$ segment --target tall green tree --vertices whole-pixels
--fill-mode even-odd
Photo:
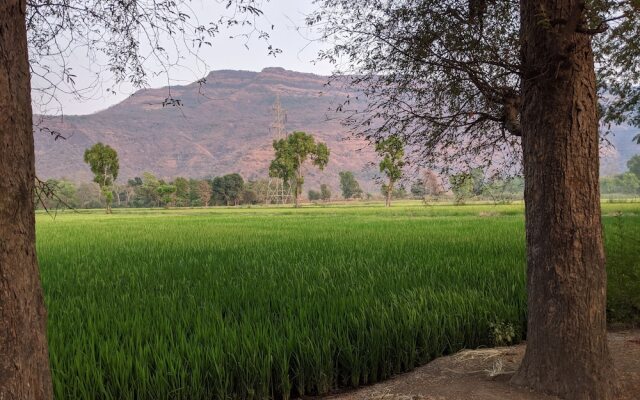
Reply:
[[[111,204],[113,200],[113,185],[118,176],[119,168],[119,164],[117,152],[112,147],[99,142],[86,150],[84,154],[84,160],[89,166],[94,175],[94,181],[100,186],[105,199],[107,213],[111,213]]]
[[[211,181],[213,204],[222,205],[238,205],[241,199],[244,188],[244,180],[238,173],[234,173],[216,177]]]
[[[342,192],[342,196],[346,199],[362,196],[362,190],[359,184],[354,175],[351,171],[339,171],[340,187]]]
[[[240,203],[244,189],[245,184],[242,176],[237,173],[231,173],[233,174],[228,174],[223,177],[224,181],[225,195],[227,201],[227,205],[237,205]]]
[[[275,150],[275,159],[270,163],[269,176],[280,178],[285,182],[295,186],[295,208],[299,207],[299,201],[304,181],[304,177],[302,173],[302,166],[309,158],[312,164],[322,170],[327,164],[329,160],[330,151],[326,144],[320,142],[316,143],[314,137],[304,132],[294,132],[286,138],[274,141],[273,146]]]
[[[375,150],[382,158],[379,164],[379,170],[387,176],[387,183],[383,187],[383,191],[386,201],[385,203],[386,207],[390,207],[395,184],[403,175],[403,168],[405,164],[404,157],[404,145],[402,139],[397,135],[392,135],[380,140],[376,143]]]
[[[573,399],[614,399],[615,376],[606,342],[606,276],[600,212],[598,177],[599,114],[608,122],[630,122],[640,126],[640,17],[637,0],[443,0],[321,0],[322,8],[308,18],[334,46],[321,53],[323,58],[346,67],[363,93],[366,104],[344,118],[356,134],[375,140],[397,131],[411,144],[423,163],[446,170],[482,161],[487,164],[500,162],[506,171],[522,163],[525,181],[528,314],[526,355],[512,382]],[[598,94],[607,91],[609,96],[600,96],[602,113],[598,114]]]
[[[183,177],[178,177],[173,180],[173,185],[176,189],[175,195],[176,199],[174,204],[179,207],[186,207],[190,206],[190,193],[189,180]]]

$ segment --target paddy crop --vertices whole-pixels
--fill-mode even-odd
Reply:
[[[37,215],[38,252],[49,314],[48,335],[56,399],[265,399],[324,393],[336,388],[372,383],[459,349],[492,344],[491,325],[513,326],[516,341],[521,339],[526,327],[524,224],[521,206],[426,206],[409,204],[387,209],[377,206],[316,207],[297,210],[286,208],[240,208],[196,210],[117,210],[112,216],[95,213],[64,213],[54,218]],[[639,266],[630,243],[640,236],[640,204],[606,204],[604,209],[610,265],[614,310],[620,318],[631,318],[640,308],[640,300],[628,294],[639,293],[627,277],[638,276]]]

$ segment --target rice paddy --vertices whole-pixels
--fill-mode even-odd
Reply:
[[[40,213],[37,218],[38,252],[49,315],[48,336],[56,399],[279,399],[327,393],[337,388],[373,383],[459,349],[493,345],[496,325],[513,328],[513,341],[521,340],[526,329],[524,222],[522,205],[425,206],[408,202],[389,209],[375,205],[302,208],[225,208],[186,210],[116,210],[113,215],[83,212],[58,214],[55,219]],[[640,204],[603,204],[610,277],[610,316],[622,320],[637,318],[640,307],[638,284],[640,266],[635,239],[640,238]]]

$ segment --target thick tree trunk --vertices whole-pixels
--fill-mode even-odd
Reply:
[[[25,0],[7,0],[0,3],[0,194],[0,400],[52,399],[52,389],[46,338],[46,315],[35,249],[35,225],[33,192],[35,175],[30,86],[25,19]]]
[[[521,118],[524,160],[526,219],[528,313],[527,349],[522,365],[513,379],[514,383],[575,400],[605,400],[614,398],[614,373],[607,346],[606,327],[606,277],[599,197],[599,146],[594,63],[590,36],[576,32],[577,16],[581,13],[578,0],[523,0],[521,4],[522,54],[525,74],[523,78]]]

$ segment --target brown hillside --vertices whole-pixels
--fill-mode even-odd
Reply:
[[[270,127],[273,121],[272,106],[278,94],[287,113],[287,131],[301,130],[312,134],[329,145],[332,153],[329,165],[323,173],[308,167],[305,189],[318,188],[320,182],[329,184],[337,195],[339,170],[352,170],[366,191],[377,194],[379,190],[373,179],[378,169],[370,163],[377,161],[372,148],[362,141],[350,139],[339,119],[345,115],[330,112],[350,94],[348,90],[326,85],[327,77],[275,68],[267,68],[260,72],[223,70],[210,72],[203,87],[197,83],[169,88],[141,90],[122,102],[103,111],[90,115],[47,118],[39,126],[59,131],[69,139],[55,141],[53,137],[36,129],[36,168],[40,178],[67,178],[78,181],[91,180],[90,170],[82,161],[84,150],[99,140],[114,147],[120,155],[120,183],[147,170],[166,180],[177,176],[204,177],[239,172],[247,179],[267,176],[268,166],[273,154],[271,144],[273,137]],[[608,137],[616,147],[603,148],[601,164],[603,174],[619,173],[626,169],[626,162],[632,155],[640,152],[640,146],[631,140],[638,130],[622,126],[612,128],[614,134]],[[183,102],[183,107],[161,106],[169,94]]]
[[[47,118],[40,125],[60,132],[69,139],[55,141],[52,137],[35,129],[37,172],[41,178],[65,177],[77,181],[88,181],[92,177],[89,168],[82,161],[84,150],[99,140],[115,148],[120,158],[120,182],[149,171],[164,179],[178,176],[203,177],[238,172],[246,178],[267,177],[269,163],[273,155],[271,144],[274,136],[270,127],[273,121],[272,106],[278,94],[287,115],[286,131],[302,130],[327,143],[331,150],[330,163],[323,173],[308,167],[305,189],[310,189],[326,182],[336,190],[338,186],[338,171],[352,170],[367,191],[378,192],[372,179],[377,171],[369,164],[376,159],[373,150],[362,141],[351,140],[338,120],[330,111],[346,98],[346,91],[326,85],[327,77],[289,71],[279,68],[268,68],[260,72],[234,71],[227,70],[211,72],[202,87],[197,83],[171,88],[171,96],[182,101],[183,107],[162,106],[163,100],[169,96],[169,88],[141,90],[122,102],[103,111],[90,115]]]

